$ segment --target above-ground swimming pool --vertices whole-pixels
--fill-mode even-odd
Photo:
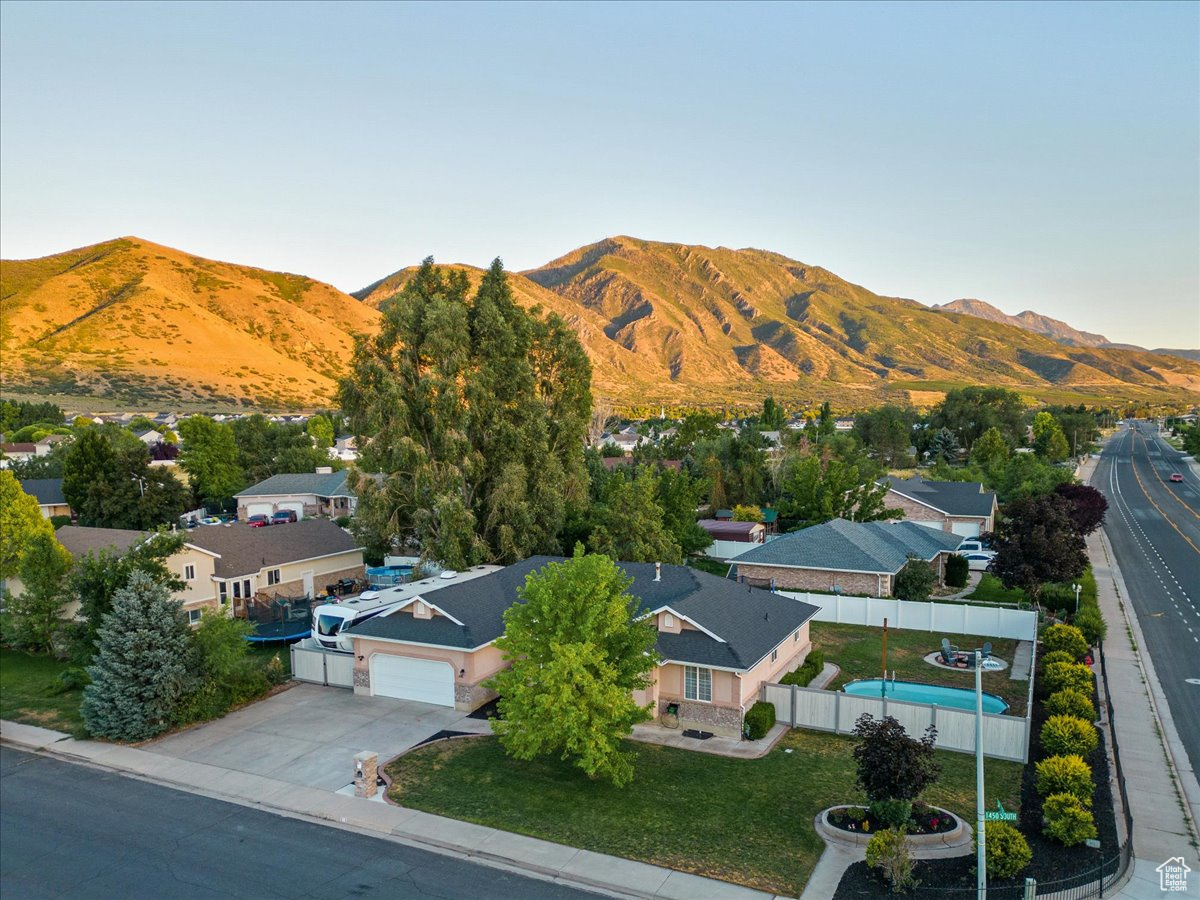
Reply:
[[[411,566],[405,566],[398,565],[393,566],[367,567],[366,572],[367,578],[372,586],[391,586],[405,583],[411,575],[413,570]]]
[[[976,708],[975,690],[948,687],[903,681],[885,681],[877,678],[854,681],[843,686],[844,693],[860,696],[875,697],[885,696],[889,699],[971,710]],[[982,696],[983,712],[1001,714],[1008,708],[1008,703],[1000,697],[985,692]]]

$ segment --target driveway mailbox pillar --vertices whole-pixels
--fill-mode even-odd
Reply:
[[[377,785],[378,754],[367,751],[363,751],[354,756],[355,775],[354,780],[355,796],[361,798],[372,798],[378,790]]]

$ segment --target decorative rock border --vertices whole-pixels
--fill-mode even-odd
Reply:
[[[970,846],[973,838],[973,832],[960,818],[947,810],[936,807],[930,807],[938,812],[949,816],[955,821],[955,827],[949,831],[940,834],[918,835],[908,835],[909,846],[914,853],[927,850],[950,849],[958,849]],[[845,847],[865,847],[874,835],[865,833],[845,831],[830,824],[827,816],[835,810],[852,808],[862,804],[850,804],[831,807],[819,813],[814,820],[814,826],[819,836],[828,844]]]
[[[954,667],[945,665],[940,659],[940,651],[936,651],[925,656],[923,661],[941,670],[973,674],[974,670],[973,665],[969,664],[965,667]],[[995,663],[1000,663],[999,667],[992,667],[984,666],[984,673],[1006,671],[1009,667],[1009,663],[992,655],[989,660]]]

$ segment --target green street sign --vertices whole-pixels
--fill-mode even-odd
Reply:
[[[997,811],[984,811],[984,819],[994,821],[1016,821],[1018,817],[1016,813],[1006,812],[999,800],[996,801]]]

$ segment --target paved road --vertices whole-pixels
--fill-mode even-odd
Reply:
[[[1155,668],[1167,698],[1172,717],[1195,771],[1200,772],[1200,482],[1176,451],[1159,438],[1153,424],[1141,422],[1116,434],[1106,445],[1090,482],[1107,495],[1110,505],[1104,528],[1117,558]],[[1174,471],[1185,476],[1182,484],[1168,481]]]
[[[279,816],[8,748],[0,748],[0,895],[7,900],[30,897],[163,898],[247,897],[264,898],[338,898],[352,896],[467,898],[589,898],[595,895],[346,831]]]

